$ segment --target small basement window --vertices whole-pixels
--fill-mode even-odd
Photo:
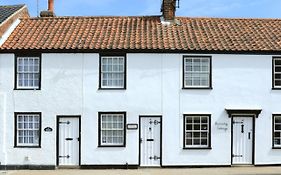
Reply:
[[[281,148],[281,115],[273,115],[273,148]]]
[[[184,115],[184,148],[209,148],[211,147],[210,142],[211,144],[210,131],[210,115],[199,115],[195,114],[197,115]]]
[[[16,140],[15,147],[40,147],[41,127],[41,114],[39,113],[17,113],[15,114],[16,132]]]
[[[126,113],[124,112],[111,112],[107,113],[99,113],[99,145],[100,147],[105,146],[118,146],[122,147],[125,146],[125,142],[126,120]]]

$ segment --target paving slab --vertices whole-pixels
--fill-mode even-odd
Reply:
[[[91,170],[69,169],[45,170],[28,170],[6,171],[0,171],[0,175],[281,175],[281,166],[275,166],[273,167],[245,167],[211,168],[142,168],[134,170],[121,170],[117,169],[99,170]]]

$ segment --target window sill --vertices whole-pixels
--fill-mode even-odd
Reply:
[[[272,90],[281,90],[281,87],[276,88],[278,87],[272,87]]]
[[[126,90],[126,88],[98,88],[98,90]]]
[[[123,148],[121,147],[125,148],[127,146],[123,145],[98,145],[98,148],[105,148],[109,147],[108,148],[112,147],[116,147]]]
[[[281,147],[272,147],[272,149],[281,149]]]
[[[41,146],[14,146],[14,148],[41,148]]]
[[[196,90],[211,90],[214,88],[210,87],[184,87],[181,89],[185,90],[187,89]]]
[[[210,150],[213,148],[211,147],[185,147],[182,149],[187,150]]]
[[[42,90],[39,88],[14,88],[14,90],[28,90],[32,91],[33,89],[33,91]]]

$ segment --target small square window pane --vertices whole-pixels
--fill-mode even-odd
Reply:
[[[201,130],[207,130],[208,129],[208,125],[207,124],[203,124]]]
[[[191,138],[192,136],[192,132],[186,132],[186,138]]]
[[[194,145],[200,145],[200,139],[194,139],[193,142],[194,140]]]
[[[194,117],[193,120],[194,118],[194,123],[200,123],[200,117]]]
[[[281,145],[281,139],[278,138],[277,140],[275,137],[274,141],[274,145]]]
[[[192,139],[186,139],[186,145],[192,145]]]
[[[274,132],[274,137],[280,137],[280,132]]]
[[[277,75],[277,73],[274,75],[275,79],[281,79],[281,73],[278,73]]]
[[[205,138],[206,136],[207,138],[207,132],[201,132],[201,137]]]
[[[208,117],[201,117],[201,123],[208,123]]]
[[[200,132],[194,132],[193,135],[193,137],[198,138],[200,138]]]
[[[196,130],[200,130],[200,124],[194,124],[194,128],[192,129]]]
[[[275,124],[275,130],[281,130],[281,124]]]
[[[275,86],[281,86],[281,80],[275,80],[274,83],[275,81]]]
[[[207,145],[207,139],[201,139],[201,145]]]
[[[23,143],[23,137],[19,137],[18,139],[18,143]]]
[[[281,67],[275,67],[275,72],[281,72]]]
[[[192,130],[192,124],[187,124],[186,126],[186,130]]]
[[[281,59],[275,59],[275,65],[281,65]]]
[[[275,119],[275,123],[280,123],[281,125],[281,116],[276,116]]]

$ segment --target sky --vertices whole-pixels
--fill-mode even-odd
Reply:
[[[247,18],[281,18],[281,0],[180,0],[180,7],[176,13],[177,16],[200,17],[224,17]],[[160,8],[162,0],[55,0],[55,14],[58,16],[137,16],[160,15]],[[37,16],[40,11],[47,9],[48,0],[0,0],[0,5],[26,4],[27,5],[31,16]]]

